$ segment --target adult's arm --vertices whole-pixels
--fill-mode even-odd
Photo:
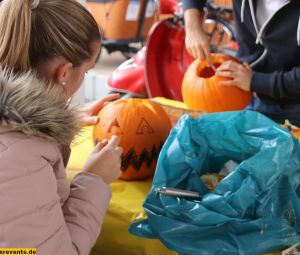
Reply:
[[[198,0],[183,0],[184,17],[185,23],[185,27],[186,35],[185,42],[186,48],[190,55],[195,58],[206,59],[209,65],[211,64],[210,53],[210,39],[204,31],[202,26],[201,17],[201,13],[206,1]]]
[[[200,11],[202,11],[206,2],[206,0],[183,0],[183,10],[185,11],[189,9],[196,9]]]
[[[285,98],[296,99],[300,97],[300,66],[298,66],[289,71],[279,71],[268,73],[254,72],[251,83],[251,91],[261,94],[266,95],[275,99],[283,99]]]

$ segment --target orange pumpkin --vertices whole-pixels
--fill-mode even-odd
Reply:
[[[232,8],[232,0],[214,0],[214,2],[213,0],[214,4],[224,7],[228,8]]]
[[[291,134],[299,140],[300,140],[300,128],[290,123],[289,120],[285,120],[284,124],[281,125],[292,133]]]
[[[300,139],[300,129],[295,129],[290,132],[293,134],[299,141]]]
[[[229,79],[216,76],[212,68],[207,66],[206,61],[197,59],[189,66],[184,76],[182,84],[182,92],[183,100],[187,107],[194,110],[200,110],[208,112],[216,112],[236,110],[241,110],[249,103],[252,97],[252,93],[244,91],[235,86],[223,86],[219,85],[219,81]],[[238,62],[235,58],[222,54],[211,54],[212,64],[216,67],[220,66],[224,62],[230,60]]]
[[[120,137],[120,145],[123,149],[123,152],[121,162],[122,173],[120,179],[127,180],[134,180],[147,178],[153,176],[157,161],[158,156],[163,144],[167,137],[171,128],[171,123],[166,113],[160,105],[147,99],[129,98],[131,99],[123,99],[112,102],[105,106],[99,113],[99,123],[94,127],[93,134],[93,138],[95,143],[104,139],[109,139],[112,135],[116,135]]]

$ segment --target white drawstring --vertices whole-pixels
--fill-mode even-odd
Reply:
[[[262,46],[262,39],[261,38],[263,30],[261,29],[257,35],[256,42],[256,44],[261,44]]]
[[[262,46],[262,41],[260,37],[257,37],[255,43],[257,44],[261,44]]]
[[[31,5],[31,9],[33,9],[37,8],[38,4],[39,6],[40,0],[32,0]]]
[[[244,16],[245,6],[246,0],[244,0],[242,1],[241,10],[241,22],[244,23]]]
[[[268,50],[267,52],[267,49],[264,49],[264,51],[260,57],[254,61],[255,62],[250,63],[250,65],[252,68],[258,64],[258,63],[264,59],[267,54]]]
[[[299,47],[300,45],[300,15],[299,18],[297,32],[297,41]]]

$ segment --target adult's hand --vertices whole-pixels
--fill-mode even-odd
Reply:
[[[230,78],[230,79],[222,81],[220,81],[220,85],[225,86],[236,86],[243,90],[248,91],[250,91],[251,80],[252,78],[253,72],[250,66],[246,63],[239,63],[232,61],[226,61],[221,65],[217,68],[216,75],[222,77]]]
[[[186,47],[189,54],[195,58],[198,58],[203,60],[205,59],[207,61],[208,65],[211,65],[210,48],[210,39],[208,35],[203,31],[201,20],[200,12],[196,9],[189,9],[184,12],[185,26],[186,35],[185,42]]]

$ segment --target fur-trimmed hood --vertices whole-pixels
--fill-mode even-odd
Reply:
[[[75,109],[70,108],[63,95],[64,94],[62,90],[59,86],[48,86],[37,78],[34,74],[30,72],[19,75],[15,75],[8,71],[4,71],[0,70],[0,125],[8,127],[10,129],[20,131],[27,135],[31,135],[44,137],[53,141],[54,140],[61,144],[69,144],[72,140],[79,129],[77,113]]]

